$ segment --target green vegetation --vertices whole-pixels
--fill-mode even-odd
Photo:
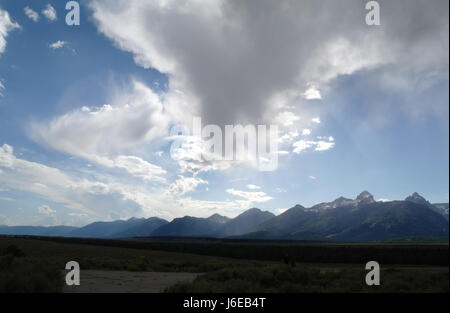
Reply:
[[[0,293],[11,292],[39,292],[43,293],[48,292],[60,292],[62,288],[63,278],[60,269],[49,263],[44,260],[38,261],[26,258],[25,254],[20,248],[15,245],[8,245],[0,254]]]
[[[80,264],[80,269],[105,270],[153,271],[164,272],[183,272],[200,273],[207,272],[219,269],[229,264],[235,266],[242,266],[245,264],[264,263],[261,261],[252,261],[218,257],[212,256],[204,256],[186,253],[178,253],[154,250],[124,248],[120,247],[100,246],[96,244],[81,244],[57,242],[46,240],[38,240],[31,238],[0,237],[0,252],[11,245],[16,245],[26,256],[24,259],[33,263],[45,263],[64,271],[66,262],[73,260]],[[97,239],[92,241],[97,243]]]
[[[364,281],[366,272],[363,267],[350,266],[310,265],[300,265],[294,266],[279,264],[272,264],[263,266],[228,267],[220,270],[207,273],[196,278],[193,282],[179,283],[165,290],[165,292],[176,293],[231,293],[235,292],[242,293],[303,293],[358,292],[387,292],[391,293],[398,292],[449,292],[448,268],[387,268],[381,272],[382,284],[378,286],[367,286]]]
[[[61,292],[65,264],[72,260],[79,262],[81,269],[143,271],[204,273],[190,283],[181,283],[167,289],[166,292],[449,292],[448,245],[436,244],[337,244],[235,241],[171,239],[137,240],[132,241],[85,239],[17,237],[0,237],[0,292]],[[366,272],[364,268],[365,262],[375,259],[381,263],[381,277],[382,285],[378,287],[367,287],[364,282]],[[236,258],[227,258],[220,255],[234,255]],[[398,262],[383,262],[382,259]]]
[[[214,239],[203,238],[161,238],[157,237],[126,240],[75,238],[53,237],[28,237],[32,239],[37,239],[54,243],[68,243],[102,247],[102,249],[109,247],[116,247],[148,251],[152,250],[220,257],[238,259],[271,261],[278,262],[287,256],[295,262],[308,263],[327,263],[364,264],[369,260],[376,260],[383,264],[422,265],[431,265],[448,266],[449,258],[448,243],[437,244],[419,243],[344,243],[308,242],[273,240]],[[95,253],[87,255],[90,260]]]

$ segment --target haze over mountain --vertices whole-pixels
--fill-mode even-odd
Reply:
[[[437,208],[439,213],[445,216],[448,221],[449,219],[449,203],[434,203],[433,206]]]
[[[208,219],[215,222],[224,224],[230,220],[230,218],[221,215],[216,213],[216,214],[211,215]]]
[[[252,208],[244,212],[233,219],[224,224],[222,228],[218,232],[218,236],[224,237],[237,235],[244,234],[250,231],[255,227],[260,224],[275,217],[273,213],[266,211],[262,211],[256,208]]]
[[[138,225],[130,225],[131,227],[126,229],[121,232],[114,233],[114,237],[126,238],[133,237],[140,237],[151,236],[154,231],[164,225],[168,224],[168,221],[156,217],[152,217],[147,219],[143,219]]]
[[[140,231],[135,231],[130,229],[135,228],[140,229],[144,225],[148,225],[149,229],[153,228],[152,227],[148,220],[152,221],[155,218],[145,219],[141,219],[131,218],[127,220],[120,220],[108,222],[95,222],[75,230],[70,233],[70,236],[77,237],[99,237],[108,238],[121,237],[120,234],[126,234],[131,230],[130,235]]]
[[[175,219],[171,222],[155,230],[152,234],[152,236],[163,236],[186,237],[208,237],[213,236],[217,231],[224,223],[218,221],[214,218],[200,218],[188,216],[184,217]]]
[[[141,236],[148,236],[159,227],[168,223],[167,221],[156,217],[152,217],[147,219],[143,218],[139,219],[135,218],[131,218],[127,220],[120,220],[108,222],[95,222],[72,231],[69,235],[75,237],[85,237],[108,238],[117,238]]]
[[[25,235],[48,236],[65,236],[69,234],[73,231],[78,229],[77,227],[69,226],[51,226],[47,227],[43,226],[12,226],[0,225],[0,234],[9,235]]]
[[[207,218],[201,218],[188,216],[176,218],[170,222],[156,217],[113,221],[109,222],[95,222],[80,228],[65,226],[42,227],[38,226],[0,226],[0,234],[108,238],[155,237],[222,237],[274,239],[317,240],[344,241],[369,241],[413,237],[424,237],[447,238],[449,234],[448,211],[448,203],[432,204],[416,192],[409,196],[403,201],[391,201],[387,202],[375,201],[372,195],[367,191],[363,191],[354,199],[340,197],[333,201],[320,203],[309,208],[297,205],[276,216],[272,213],[255,208],[250,209],[232,219],[218,214],[214,214]]]

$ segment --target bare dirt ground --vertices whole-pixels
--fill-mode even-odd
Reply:
[[[167,287],[183,281],[192,281],[200,274],[190,273],[156,272],[139,272],[117,271],[91,270],[82,270],[80,274],[80,286],[64,286],[63,293],[157,293],[161,292]]]

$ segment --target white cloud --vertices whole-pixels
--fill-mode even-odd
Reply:
[[[259,122],[277,122],[286,127],[298,128],[301,115],[307,122],[319,112],[309,112],[306,106],[295,106],[308,98],[320,98],[332,80],[342,75],[351,75],[362,70],[370,70],[402,63],[404,55],[423,46],[415,37],[405,36],[409,31],[400,26],[389,12],[384,19],[393,24],[389,31],[368,32],[365,24],[361,22],[361,13],[356,3],[348,2],[344,5],[331,0],[319,7],[313,3],[283,1],[275,8],[270,2],[208,1],[207,6],[195,0],[183,0],[179,6],[172,0],[139,1],[135,0],[110,2],[105,0],[94,0],[89,3],[98,30],[114,42],[118,48],[133,54],[136,64],[146,68],[153,67],[168,76],[167,92],[158,96],[142,83],[135,83],[120,91],[112,104],[96,108],[83,108],[31,127],[30,135],[36,140],[58,150],[101,163],[110,164],[117,156],[127,154],[126,150],[146,143],[159,148],[154,142],[167,135],[168,126],[179,122],[186,126],[193,116],[202,116],[204,123],[229,124]],[[196,158],[195,150],[184,155],[194,158],[180,158],[179,165],[183,171],[198,172],[207,170],[231,168],[229,162],[205,162]],[[449,32],[441,25],[427,20],[427,34],[434,38]],[[433,57],[416,53],[424,67],[437,61]],[[333,148],[329,139],[322,143],[313,143],[318,151]],[[404,18],[415,17],[414,10],[408,7]],[[444,49],[436,47],[444,57],[448,53]],[[320,123],[319,117],[311,119],[312,123]],[[267,20],[277,21],[276,25],[268,25]],[[267,18],[261,19],[258,12],[263,12]],[[311,36],[309,29],[315,29],[315,36]],[[441,15],[441,10],[430,9]],[[404,38],[412,38],[410,42],[405,42]],[[401,5],[392,5],[397,10]],[[418,23],[423,21],[420,14]],[[286,137],[286,142],[293,139]]]
[[[242,155],[238,155],[237,150],[233,160],[227,160],[223,158],[223,155],[217,155],[212,152],[206,150],[201,139],[195,136],[186,136],[175,136],[176,138],[171,137],[170,139],[180,140],[180,145],[173,148],[171,152],[172,159],[176,160],[182,172],[189,172],[195,174],[202,172],[221,170],[226,170],[233,166],[243,165],[244,164],[248,166],[255,167],[258,165],[258,160],[247,158],[246,151],[242,151]]]
[[[274,122],[277,124],[285,126],[291,126],[297,121],[301,118],[294,113],[289,111],[284,111],[282,112],[281,112],[275,117]]]
[[[306,136],[311,134],[311,130],[306,128],[304,130],[303,128],[302,135],[305,136]]]
[[[19,29],[20,25],[16,22],[12,21],[8,12],[0,8],[0,54],[1,54],[5,51],[6,45],[6,39],[8,35],[8,33],[14,30],[15,29]]]
[[[281,144],[288,143],[292,142],[295,138],[299,136],[299,134],[297,130],[293,130],[295,131],[290,131],[286,133],[280,137],[279,136],[279,141]]]
[[[265,193],[261,191],[255,192],[242,191],[234,189],[235,188],[231,188],[226,190],[229,194],[243,198],[251,203],[260,203],[269,201],[273,199],[273,198],[269,196]]]
[[[38,212],[42,214],[49,215],[51,215],[56,212],[56,211],[52,209],[47,205],[42,205],[38,207]]]
[[[85,106],[81,108],[44,122],[34,122],[29,125],[28,134],[34,140],[57,150],[74,156],[78,156],[105,166],[113,167],[115,158],[123,154],[127,150],[147,143],[153,139],[161,139],[166,136],[169,123],[171,119],[160,97],[144,84],[133,80],[129,89],[122,90],[118,88],[111,104],[106,104],[98,108],[93,107],[89,108]]]
[[[53,22],[57,20],[57,15],[56,11],[52,5],[48,4],[47,4],[46,8],[42,10],[42,14],[49,20],[47,21]]]
[[[269,2],[249,1],[208,1],[207,5],[198,1],[182,1],[181,6],[172,0],[148,1],[133,0],[113,3],[105,0],[94,0],[90,4],[99,31],[112,40],[118,48],[132,53],[137,64],[146,68],[152,67],[169,75],[169,88],[179,90],[188,95],[194,107],[200,107],[202,116],[206,122],[220,125],[233,124],[237,121],[259,121],[264,117],[270,121],[278,114],[285,114],[283,108],[292,106],[297,100],[296,95],[287,97],[284,101],[271,101],[276,95],[285,94],[310,86],[302,96],[309,98],[321,98],[319,89],[340,75],[348,75],[363,69],[372,69],[392,62],[397,51],[391,48],[391,39],[376,32],[369,32],[361,19],[360,3],[348,1],[343,4],[328,0],[319,7],[313,2],[301,2],[283,1],[276,6]],[[283,122],[290,124],[297,120],[289,119]],[[311,37],[310,29],[316,29]],[[396,34],[401,40],[403,34]],[[277,23],[267,23],[268,19]],[[263,11],[265,18],[260,18]]]
[[[316,141],[310,140],[303,140],[303,139],[298,141],[293,144],[293,152],[298,154],[313,147],[315,147],[314,151],[325,151],[330,149],[334,147],[335,146],[334,139],[333,137],[324,137],[318,136],[320,140]],[[323,139],[320,138],[325,138]]]
[[[335,143],[333,142],[322,141],[318,141],[316,144],[316,146],[315,150],[318,151],[325,151],[330,149],[334,147],[335,145]]]
[[[361,69],[371,69],[378,66],[392,62],[394,59],[394,52],[389,49],[385,49],[379,46],[380,42],[380,38],[375,34],[366,34],[365,36],[361,36],[360,40],[356,42],[342,36],[336,37],[325,43],[320,51],[317,51],[316,57],[309,60],[309,62],[306,66],[312,80],[318,83],[322,83],[327,82],[341,75],[349,75]],[[315,93],[313,88],[311,93]]]
[[[278,1],[276,6],[270,2],[209,0],[207,6],[196,0],[184,0],[180,3],[172,0],[141,1],[137,0],[111,2],[106,0],[92,0],[90,4],[98,30],[113,41],[119,49],[132,53],[136,63],[146,68],[152,67],[169,75],[169,89],[177,89],[187,95],[191,105],[199,110],[206,122],[220,125],[260,121],[268,122],[288,108],[294,107],[299,98],[321,98],[334,79],[344,75],[352,75],[363,70],[371,71],[386,67],[393,71],[397,68],[406,69],[402,75],[408,80],[412,77],[422,77],[421,73],[438,71],[448,76],[448,2],[436,1],[431,5],[418,1],[411,5],[410,0],[390,2],[384,5],[383,26],[369,30],[364,22],[364,9],[358,0],[338,2],[331,0],[323,0],[320,6],[313,1]],[[308,108],[304,107],[294,115],[307,116]],[[306,92],[299,93],[306,86]]]
[[[314,123],[320,124],[321,122],[320,118],[318,117],[314,117],[316,118],[312,118],[311,121]]]
[[[312,180],[316,180],[316,177],[311,175],[312,176],[308,176],[308,178]]]
[[[168,191],[171,194],[176,196],[180,196],[192,191],[196,189],[198,185],[203,184],[208,184],[208,182],[199,178],[193,177],[186,177],[179,175],[179,179],[177,179],[174,183],[169,186]]]
[[[0,225],[2,225],[13,226],[14,224],[8,217],[2,214],[0,214]]]
[[[143,184],[130,185],[117,182],[113,177],[109,177],[107,182],[79,178],[76,173],[67,173],[55,168],[21,159],[16,157],[11,146],[4,144],[0,149],[0,168],[3,172],[0,176],[0,185],[6,187],[10,190],[19,190],[29,192],[56,203],[61,204],[72,211],[68,211],[66,221],[79,225],[98,220],[107,220],[120,218],[157,216],[168,219],[187,215],[205,217],[218,213],[234,216],[251,207],[253,202],[261,202],[271,200],[268,196],[261,192],[253,193],[231,192],[246,199],[242,200],[224,201],[195,200],[189,197],[185,198],[180,196],[193,190],[200,184],[207,184],[207,182],[198,178],[191,178],[179,177],[176,183],[166,188],[150,190]],[[53,225],[60,221],[56,219],[48,219],[39,222]]]
[[[249,183],[246,187],[252,190],[255,190],[260,189],[262,188],[256,185],[250,184]]]
[[[115,159],[114,166],[125,169],[128,172],[133,175],[144,179],[145,180],[152,180],[156,181],[165,182],[165,178],[159,177],[167,172],[159,166],[150,163],[138,157],[134,156],[129,156],[121,155]]]
[[[287,191],[285,189],[278,187],[274,190],[278,193],[284,193]]]
[[[35,22],[38,22],[39,20],[39,14],[35,11],[29,7],[27,5],[24,9],[24,12],[27,16],[29,18]]]
[[[27,161],[15,157],[11,146],[4,144],[0,149],[0,168],[4,171],[0,177],[0,183],[4,184],[12,189],[28,191],[45,197],[50,200],[67,205],[69,207],[74,209],[87,210],[84,206],[72,200],[74,198],[68,195],[75,192],[81,186],[67,175],[57,169],[45,166],[41,164]]]
[[[41,215],[45,216],[44,217],[38,220],[38,225],[43,226],[52,226],[59,225],[61,224],[58,218],[55,213],[57,212],[49,207],[51,206],[46,205],[42,205],[38,207],[38,211]]]
[[[316,143],[315,141],[302,140],[295,142],[293,145],[294,149],[293,152],[298,154],[303,151],[308,149],[316,145]]]
[[[49,44],[49,48],[53,49],[54,50],[62,48],[68,44],[66,41],[63,41],[59,40],[53,43]]]
[[[19,190],[29,192],[51,201],[61,204],[67,208],[78,213],[88,214],[90,218],[96,220],[103,219],[112,211],[120,212],[123,214],[130,214],[134,206],[129,203],[130,199],[129,193],[134,192],[138,194],[144,192],[141,186],[131,186],[123,185],[113,182],[106,183],[79,178],[78,175],[66,173],[56,168],[51,167],[38,163],[28,161],[16,157],[11,146],[4,144],[0,149],[0,168],[4,171],[0,177],[0,184],[5,186],[12,190]]]
[[[177,208],[173,208],[174,212],[169,215],[162,207],[171,202],[165,199],[156,205],[157,195],[152,195],[142,185],[124,185],[113,180],[107,183],[80,178],[76,175],[66,173],[58,169],[41,164],[24,160],[16,157],[11,146],[4,144],[0,149],[0,168],[3,172],[0,176],[0,185],[8,187],[8,189],[25,191],[62,205],[77,214],[89,215],[89,219],[83,219],[83,222],[98,220],[104,220],[113,212],[119,215],[129,217],[145,213],[163,217],[175,215]],[[160,206],[162,211],[157,211]]]
[[[273,210],[275,213],[275,215],[279,215],[283,213],[289,209],[290,208],[277,208]]]
[[[315,86],[310,86],[303,94],[304,98],[308,100],[318,99],[322,99],[320,92]]]

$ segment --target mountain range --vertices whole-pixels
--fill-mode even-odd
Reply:
[[[272,239],[344,241],[371,241],[413,237],[426,237],[449,238],[449,203],[432,204],[416,192],[402,201],[375,201],[372,195],[367,191],[363,191],[354,199],[340,197],[331,202],[320,203],[309,208],[297,205],[276,216],[272,213],[255,208],[250,209],[232,219],[218,214],[213,215],[207,218],[201,218],[188,216],[176,218],[170,222],[157,217],[143,218],[133,218],[108,222],[94,222],[83,227],[59,226],[46,227],[36,226],[0,226],[0,234],[104,238],[159,237],[198,237]]]

